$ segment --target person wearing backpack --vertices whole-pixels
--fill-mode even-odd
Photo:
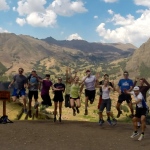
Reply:
[[[32,117],[31,114],[31,109],[32,97],[34,97],[35,103],[34,108],[37,109],[39,105],[38,98],[38,91],[40,83],[39,82],[37,78],[37,74],[35,70],[32,70],[31,74],[27,77],[28,81],[28,87],[29,91],[28,95],[29,101],[29,109],[28,113],[30,118]]]

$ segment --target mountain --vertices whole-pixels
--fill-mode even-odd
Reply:
[[[150,38],[148,41],[144,43],[136,50],[134,52],[132,56],[127,63],[126,68],[128,70],[135,76],[148,77],[146,78],[150,77]]]
[[[75,69],[76,68],[79,70],[84,70],[87,68],[93,68],[93,69],[101,67],[101,63],[107,63],[113,60],[119,59],[120,58],[124,58],[132,54],[132,50],[123,50],[115,45],[115,46],[109,44],[95,43],[90,43],[86,41],[81,40],[63,41],[58,41],[52,38],[48,38],[47,37],[47,41],[38,39],[30,36],[24,35],[18,35],[11,33],[0,33],[0,72],[1,78],[3,77],[2,74],[9,75],[15,74],[19,67],[24,67],[25,73],[29,73],[33,68],[37,70],[40,74],[49,73],[55,75],[64,74],[66,66],[69,66]],[[129,46],[128,49],[132,49],[134,48]],[[47,42],[48,40],[52,42]],[[119,45],[124,45],[120,43]],[[5,80],[7,78],[3,78]]]
[[[76,49],[80,50],[87,53],[87,55],[92,55],[96,57],[100,57],[99,56],[106,58],[106,59],[111,61],[119,57],[119,58],[123,57],[127,57],[133,54],[134,50],[138,48],[133,45],[128,43],[129,44],[115,43],[95,43],[97,42],[90,43],[86,41],[82,40],[70,40],[72,41],[64,40],[60,41],[53,39],[55,38],[49,37],[45,39],[41,39],[51,45],[52,44],[53,44],[64,47]],[[113,58],[112,56],[113,54]]]

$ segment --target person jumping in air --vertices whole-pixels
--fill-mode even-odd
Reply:
[[[24,109],[24,113],[27,113],[26,100],[26,91],[25,93],[27,86],[27,79],[23,74],[24,70],[23,68],[19,68],[18,71],[19,73],[18,74],[14,76],[12,81],[9,85],[8,88],[11,88],[12,84],[14,84],[14,88],[12,96],[13,101],[15,102],[18,97],[21,96],[22,100],[23,98]]]
[[[110,125],[116,125],[117,121],[114,117],[112,113],[111,112],[111,105],[110,92],[111,90],[115,90],[109,85],[109,81],[108,80],[104,80],[103,83],[103,85],[99,85],[95,86],[101,88],[102,94],[102,102],[99,109],[99,125],[102,125],[104,122],[103,118],[103,114],[102,114],[104,110],[104,108],[106,108],[107,116],[108,116],[107,121],[109,124]],[[110,116],[113,118],[111,122]]]
[[[81,95],[80,90],[80,85],[82,85],[82,84],[86,79],[87,78],[86,76],[82,82],[79,82],[79,77],[75,77],[75,78],[71,86],[70,95],[70,103],[71,107],[73,110],[73,116],[77,115],[76,114],[76,110],[78,114],[80,113],[79,108],[81,106],[80,95]]]
[[[88,99],[90,102],[90,104],[93,104],[95,97],[96,92],[95,87],[95,83],[97,80],[95,76],[96,75],[91,75],[91,71],[89,69],[88,71],[87,69],[86,74],[88,76],[83,78],[84,84],[82,84],[80,92],[82,92],[84,86],[85,84],[85,111],[84,115],[88,115],[88,108],[87,110],[88,104]]]
[[[62,120],[61,118],[62,114],[62,104],[64,99],[63,98],[63,93],[65,90],[65,86],[62,82],[62,78],[59,77],[58,80],[58,82],[54,84],[53,88],[54,94],[54,122],[56,122],[57,118],[56,119],[57,112],[57,108],[59,102],[59,122],[63,121]]]
[[[127,77],[129,77],[129,74],[126,70],[123,75],[124,75],[124,79],[121,79],[118,84],[118,91],[119,95],[118,100],[116,107],[117,111],[118,111],[117,118],[119,118],[122,113],[121,109],[120,111],[120,107],[122,103],[122,102],[126,100],[127,103],[131,111],[131,117],[133,117],[134,113],[132,105],[132,101],[131,101],[132,99],[130,94],[124,92],[124,90],[127,90],[129,93],[133,88],[133,81]]]
[[[132,120],[133,122],[133,127],[134,131],[132,135],[131,134],[131,138],[133,138],[139,135],[137,127],[137,122],[139,122],[140,120],[141,124],[141,131],[142,129],[140,137],[137,139],[140,141],[144,138],[144,134],[146,125],[146,116],[147,106],[143,96],[141,92],[140,93],[140,88],[137,86],[135,86],[132,92],[125,91],[125,92],[134,96],[135,100],[136,101],[131,104],[136,105],[136,111],[135,115]]]

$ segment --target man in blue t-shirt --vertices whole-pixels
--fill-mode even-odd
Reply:
[[[119,118],[122,113],[122,110],[121,112],[120,107],[123,101],[126,101],[131,111],[131,116],[133,116],[133,112],[134,113],[131,100],[132,100],[131,95],[127,94],[127,92],[130,92],[133,88],[133,81],[127,77],[129,77],[129,74],[126,70],[123,75],[124,75],[124,79],[121,79],[118,84],[118,91],[119,95],[118,100],[116,107],[116,108],[118,111],[117,119],[118,118]]]

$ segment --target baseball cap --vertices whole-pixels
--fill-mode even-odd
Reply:
[[[32,72],[36,72],[36,70],[34,69],[32,69]]]
[[[133,89],[133,91],[139,91],[139,87],[137,86],[136,85]]]
[[[90,70],[86,70],[86,74],[88,72],[90,72]]]

